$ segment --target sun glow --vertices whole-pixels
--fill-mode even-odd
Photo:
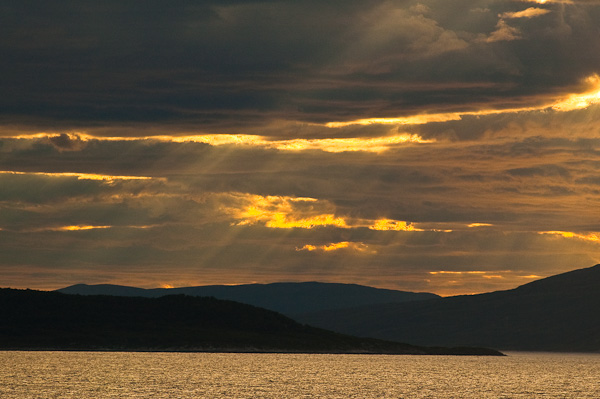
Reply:
[[[526,2],[531,2],[539,4],[557,3],[568,4],[572,4],[575,2],[572,0],[520,0]]]
[[[537,234],[560,236],[566,238],[572,238],[587,241],[600,243],[600,232],[589,232],[585,234],[563,231],[546,231],[540,232]]]
[[[100,225],[102,226],[94,225],[71,225],[69,226],[62,226],[53,228],[49,228],[48,230],[57,231],[80,231],[84,230],[103,229],[108,229],[114,226]]]
[[[243,226],[261,224],[269,228],[296,228],[311,229],[321,227],[333,227],[346,229],[357,228],[366,228],[377,231],[434,232],[452,232],[452,230],[431,228],[423,229],[410,222],[384,218],[380,219],[368,219],[354,218],[338,214],[335,205],[328,201],[305,197],[273,196],[264,196],[240,193],[228,193],[229,199],[222,199],[230,205],[220,207],[221,211],[236,220],[232,225]]]
[[[368,228],[372,230],[385,231],[423,231],[425,230],[415,228],[411,223],[404,221],[399,221],[387,219],[378,219]]]
[[[343,249],[348,249],[360,252],[365,252],[369,251],[368,246],[361,242],[352,242],[344,241],[336,243],[331,243],[328,245],[320,245],[320,246],[308,244],[300,248],[296,248],[297,251],[307,251],[311,252],[315,251],[330,252],[337,251]],[[369,252],[375,253],[373,250]]]
[[[237,193],[231,195],[240,203],[236,206],[221,207],[222,211],[238,220],[235,225],[241,226],[261,223],[270,228],[298,228],[311,229],[317,227],[332,226],[344,228],[348,227],[345,220],[331,212],[333,208],[331,204],[313,198],[280,196],[263,196]]]
[[[387,150],[392,146],[407,143],[417,143],[421,144],[434,142],[434,140],[424,140],[421,136],[414,134],[402,134],[402,135],[368,138],[348,138],[326,139],[300,139],[280,141],[274,142],[274,148],[281,150],[320,150],[333,153],[342,152],[354,152],[358,151],[371,152],[382,152]]]
[[[428,274],[435,275],[440,275],[444,274],[453,275],[474,275],[472,274],[483,275],[487,273],[488,272],[482,271],[432,271]]]
[[[590,90],[584,93],[578,94],[571,94],[565,99],[553,105],[552,108],[558,111],[568,111],[586,108],[594,104],[600,103],[600,76],[594,75],[587,78],[585,81],[587,85],[591,86]]]
[[[271,219],[266,222],[265,226],[272,228],[298,228],[311,229],[315,227],[332,226],[344,228],[348,227],[344,219],[331,214],[318,215],[306,218],[297,219],[281,213],[276,213],[272,215]]]
[[[344,127],[354,125],[388,124],[401,125],[415,125],[442,122],[458,121],[467,116],[483,116],[510,113],[514,113],[534,111],[540,111],[550,109],[555,111],[564,112],[586,108],[594,104],[600,103],[600,77],[596,74],[588,77],[584,81],[585,85],[590,88],[586,91],[582,93],[572,93],[558,99],[554,98],[550,98],[541,105],[537,106],[501,109],[488,109],[473,111],[463,111],[448,113],[431,113],[392,118],[368,118],[341,122],[337,121],[326,123],[325,126],[332,128]],[[513,17],[521,17],[544,14],[546,12],[536,11],[516,13]]]
[[[551,12],[550,10],[531,7],[525,10],[514,12],[507,12],[501,15],[502,18],[507,18],[511,19],[518,18],[532,18],[546,14]]]

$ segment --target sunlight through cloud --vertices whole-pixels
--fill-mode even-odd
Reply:
[[[541,105],[537,106],[501,109],[495,109],[493,108],[475,111],[461,111],[450,113],[435,113],[393,118],[368,118],[342,122],[329,122],[324,125],[331,128],[344,127],[354,125],[391,124],[398,125],[415,125],[444,122],[458,121],[467,116],[482,116],[504,114],[534,111],[552,110],[560,112],[566,112],[578,109],[583,109],[595,104],[600,103],[600,77],[595,74],[584,79],[584,83],[589,89],[581,93],[574,93],[568,94],[557,100],[551,97]]]
[[[150,177],[144,176],[117,176],[113,175],[93,174],[86,173],[66,172],[31,172],[9,171],[0,171],[0,174],[27,175],[47,176],[52,177],[74,177],[80,180],[96,180],[108,182],[113,182],[117,180],[150,180],[154,179],[165,180],[161,178]]]
[[[572,238],[587,241],[600,243],[600,233],[596,232],[590,232],[586,234],[577,233],[573,232],[561,231],[544,231],[537,234],[547,235],[551,235],[558,236],[566,238]]]
[[[296,248],[297,251],[307,251],[312,252],[314,251],[331,252],[343,249],[348,249],[360,252],[366,252],[375,253],[375,251],[369,250],[368,246],[361,242],[354,242],[342,241],[344,242],[332,243],[328,245],[323,245],[319,246],[308,244],[300,248]]]

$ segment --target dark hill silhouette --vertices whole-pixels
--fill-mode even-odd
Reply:
[[[500,355],[495,351],[473,348],[454,349],[417,347],[410,345],[371,339],[363,339],[335,333],[300,324],[278,313],[239,303],[209,298],[178,295],[155,298],[109,296],[86,296],[27,290],[0,289],[0,349],[117,350],[221,351],[368,353],[422,354],[465,354]]]
[[[354,335],[414,343],[420,345],[460,346],[464,344],[489,347],[505,350],[546,351],[578,351],[595,352],[600,351],[600,264],[590,268],[577,270],[532,282],[511,290],[475,295],[449,297],[426,301],[372,306],[328,312],[321,312],[299,316],[297,320],[328,329]]]
[[[157,297],[166,295],[181,294],[196,296],[212,296],[216,298],[236,301],[279,312],[292,317],[298,314],[312,312],[386,303],[395,303],[439,298],[439,296],[429,293],[419,293],[382,289],[352,284],[343,284],[311,282],[297,283],[252,284],[231,286],[219,285],[162,289],[145,289],[115,285],[92,285],[80,284],[64,288],[57,291],[64,293],[86,295],[107,295]]]

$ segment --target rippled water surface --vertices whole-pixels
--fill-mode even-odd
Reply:
[[[511,353],[506,357],[400,356],[378,355],[235,354],[176,353],[80,352],[0,352],[0,398],[276,398],[591,398],[600,399],[600,354],[553,354]]]

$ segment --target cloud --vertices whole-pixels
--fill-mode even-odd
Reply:
[[[62,134],[55,136],[49,136],[48,139],[52,144],[60,150],[72,151],[76,150],[80,150],[84,144],[79,136],[62,133]]]
[[[145,129],[177,130],[195,134],[239,133],[250,128],[259,129],[276,121],[325,122],[402,116],[443,111],[457,106],[467,108],[560,91],[594,71],[598,61],[591,56],[600,45],[595,30],[596,7],[584,11],[578,6],[559,9],[549,3],[546,9],[535,7],[515,11],[515,2],[482,2],[477,13],[469,2],[455,2],[453,8],[440,1],[378,1],[339,3],[253,2],[175,2],[166,7],[155,2],[143,10],[133,5],[111,0],[102,4],[64,2],[60,7],[49,7],[37,1],[17,5],[5,1],[0,46],[6,56],[0,67],[0,86],[7,95],[0,102],[5,128],[48,129],[60,132],[52,140],[64,150],[77,148],[75,137],[61,136],[63,132],[120,129],[134,135]],[[527,24],[512,26],[506,22],[527,19]],[[544,18],[530,18],[551,10]],[[489,86],[499,86],[505,89],[490,91]],[[499,22],[494,15],[504,16]],[[43,74],[37,69],[44,64]]]
[[[568,4],[595,5],[600,4],[597,0],[521,0],[519,1],[526,2],[532,2],[540,4]]]
[[[539,232],[539,234],[545,234],[563,237],[566,238],[573,238],[581,240],[595,242],[600,244],[600,232],[595,232],[591,233],[589,232],[584,234],[580,233],[560,231],[547,231],[545,232]]]
[[[531,7],[521,11],[511,12],[506,12],[501,14],[501,18],[507,19],[522,18],[532,18],[540,16],[551,12],[550,10],[533,7]]]
[[[508,24],[504,19],[500,19],[496,26],[496,30],[489,35],[485,40],[485,41],[489,43],[501,41],[510,41],[520,39],[522,38],[521,33],[519,29],[508,25]]]
[[[392,118],[374,118],[364,119],[342,122],[330,122],[325,125],[334,128],[355,125],[384,124],[409,125],[423,125],[447,122],[459,121],[465,117],[472,116],[485,116],[499,114],[514,114],[535,111],[544,111],[551,108],[553,111],[564,112],[587,108],[600,102],[600,78],[595,74],[583,79],[584,84],[584,88],[578,87],[580,92],[563,94],[559,97],[555,94],[546,98],[531,99],[530,103],[521,107],[513,108],[491,108],[474,111],[458,111],[450,113],[439,113],[423,114],[404,117]],[[427,142],[423,138],[415,135],[414,142]]]
[[[443,28],[434,20],[424,16],[430,9],[424,4],[420,3],[407,10],[394,2],[384,2],[361,18],[359,24],[353,33],[359,39],[347,47],[343,59],[343,64],[339,66],[355,73],[359,71],[372,74],[378,74],[393,71],[395,63],[415,59],[428,58],[466,48],[469,44],[454,32]]]
[[[352,242],[345,241],[336,243],[331,243],[328,245],[323,245],[319,246],[315,245],[307,244],[300,248],[296,248],[297,251],[310,251],[308,252],[316,251],[331,252],[341,250],[350,250],[358,252],[365,252],[376,253],[376,251],[370,250],[368,246],[363,243],[358,242]]]

